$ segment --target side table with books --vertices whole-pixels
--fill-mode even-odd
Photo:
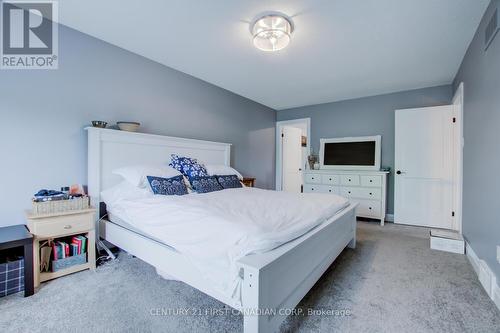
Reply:
[[[95,216],[96,210],[92,208],[87,209],[73,210],[43,214],[35,214],[31,210],[26,212],[27,224],[30,231],[34,237],[33,245],[34,261],[33,259],[34,281],[36,287],[42,282],[87,269],[95,269]]]

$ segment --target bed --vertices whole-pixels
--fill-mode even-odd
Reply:
[[[119,217],[114,215],[96,222],[101,238],[152,265],[160,271],[197,289],[231,307],[241,311],[244,318],[244,332],[276,332],[289,311],[276,311],[294,308],[346,246],[354,248],[356,243],[356,231],[355,204],[350,203],[329,217],[325,221],[297,237],[267,252],[250,254],[235,260],[236,271],[241,280],[238,301],[224,293],[202,274],[197,266],[180,251],[150,234],[141,232]],[[88,136],[88,189],[92,204],[97,207],[101,202],[101,192],[116,185],[121,179],[111,172],[116,168],[136,164],[164,164],[171,153],[197,158],[207,163],[230,165],[230,144],[172,137],[94,128],[87,128]]]

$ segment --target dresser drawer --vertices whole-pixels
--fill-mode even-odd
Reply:
[[[325,185],[321,185],[305,184],[304,187],[304,193],[320,193],[339,194],[339,192],[340,192],[338,187]]]
[[[322,175],[322,182],[323,184],[332,185],[339,185],[340,183],[340,179],[339,175]]]
[[[28,219],[28,225],[30,232],[39,237],[52,237],[89,231],[89,230],[93,229],[93,222],[94,224],[93,214],[74,214],[76,215],[57,216],[49,218],[37,219]]]
[[[341,191],[341,195],[348,198],[354,198],[367,199],[380,200],[381,198],[381,190],[377,188],[373,188],[353,187],[343,187]]]
[[[382,177],[380,176],[374,175],[376,176],[371,176],[367,175],[369,176],[362,176],[360,177],[361,181],[361,186],[374,187],[380,187],[382,184]]]
[[[357,216],[367,217],[380,218],[381,212],[381,204],[379,201],[361,200],[357,200],[358,204],[356,212]]]
[[[317,174],[306,174],[305,177],[305,183],[314,184],[320,184],[321,182],[321,175]]]
[[[358,186],[360,183],[360,177],[357,175],[341,175],[341,185],[347,185]]]

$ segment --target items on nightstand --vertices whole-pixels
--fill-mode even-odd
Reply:
[[[0,250],[2,253],[0,256],[0,296],[4,296],[13,293],[18,292],[24,289],[24,297],[33,295],[34,291],[33,258],[33,237],[27,230],[25,225],[12,225],[14,226],[0,227]],[[19,251],[17,252],[6,253],[6,250]]]
[[[85,194],[82,185],[73,185],[70,187],[64,187],[59,191],[42,189],[35,194],[32,200],[32,214],[36,215],[45,214],[49,214],[74,210],[89,209],[89,199]]]
[[[79,271],[89,269],[95,269],[95,231],[94,227],[95,221],[95,209],[89,207],[88,209],[76,210],[41,215],[35,214],[31,211],[27,211],[26,215],[30,232],[34,235],[34,261],[33,265],[35,286],[38,286],[42,282]]]
[[[242,179],[242,183],[246,186],[249,187],[253,187],[255,186],[255,182],[256,178],[249,177],[245,177]]]

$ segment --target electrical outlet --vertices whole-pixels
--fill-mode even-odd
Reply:
[[[497,245],[497,260],[500,265],[500,245]]]

